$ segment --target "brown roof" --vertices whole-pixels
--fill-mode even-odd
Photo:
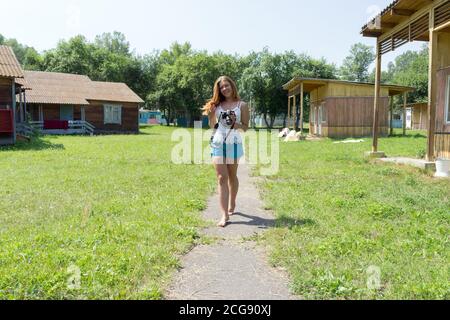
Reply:
[[[23,78],[23,72],[17,59],[11,47],[3,45],[0,45],[0,77],[15,78]]]
[[[88,100],[95,100],[117,102],[128,102],[143,103],[144,101],[137,96],[126,84],[120,83],[101,82],[91,81],[89,77],[82,75],[49,72],[25,71],[25,79],[33,91],[27,92],[27,100],[29,103],[54,104],[90,105]]]
[[[378,14],[376,18],[371,21],[363,26],[361,32],[363,36],[372,37],[377,37],[404,21],[409,19],[411,15],[418,11],[422,8],[430,4],[430,0],[394,0],[393,2]],[[381,25],[376,26],[377,18],[378,18]]]
[[[89,95],[85,98],[88,100],[113,101],[116,102],[126,102],[141,103],[145,102],[124,83],[102,82],[92,81],[90,85]]]
[[[295,87],[302,83],[304,84],[304,91],[309,92],[316,89],[329,83],[338,83],[346,85],[357,86],[374,86],[374,83],[358,82],[344,80],[332,79],[305,78],[300,77],[295,77],[283,86],[283,90],[290,90]],[[381,84],[382,88],[389,88],[389,95],[397,95],[406,92],[411,92],[416,89],[412,87],[388,84]]]
[[[15,78],[15,83],[19,86],[24,90],[31,90],[31,88],[29,84],[25,79],[26,78]]]
[[[32,89],[32,90],[27,93],[27,101],[30,103],[55,104],[63,104],[86,105],[90,104],[86,99],[87,87],[91,81],[87,76],[81,75],[35,71],[25,71],[25,79]]]

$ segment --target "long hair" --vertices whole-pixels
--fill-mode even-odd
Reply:
[[[237,101],[241,99],[240,98],[237,87],[235,83],[230,77],[226,76],[220,76],[216,81],[214,85],[213,96],[205,105],[202,109],[204,115],[209,115],[214,107],[218,107],[219,106],[221,102],[225,101],[226,99],[222,94],[220,89],[220,85],[222,81],[226,81],[229,82],[232,88],[233,93],[232,98]]]

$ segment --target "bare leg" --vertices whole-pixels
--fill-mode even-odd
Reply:
[[[228,206],[228,211],[229,215],[233,215],[235,213],[236,205],[236,200],[239,189],[239,180],[237,176],[238,168],[239,164],[237,163],[235,164],[229,164],[227,165],[228,173],[228,184],[230,192],[230,194]]]
[[[220,200],[220,204],[222,213],[222,218],[218,224],[219,227],[225,227],[229,219],[228,211],[229,197],[228,174],[227,165],[220,159],[215,159],[214,164],[217,176]]]

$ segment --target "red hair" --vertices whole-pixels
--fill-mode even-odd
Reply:
[[[232,98],[236,101],[240,100],[240,97],[238,93],[237,87],[235,83],[230,77],[226,76],[220,76],[216,81],[214,85],[213,96],[205,105],[202,109],[204,115],[208,115],[212,112],[213,108],[217,107],[219,106],[221,102],[225,101],[226,99],[222,94],[220,89],[221,81],[225,81],[229,82],[232,88],[233,93]]]

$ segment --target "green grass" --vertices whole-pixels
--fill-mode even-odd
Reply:
[[[214,171],[208,166],[177,165],[171,164],[171,150],[174,143],[169,140],[173,129],[161,127],[145,127],[142,135],[132,136],[64,137],[41,137],[30,143],[20,143],[13,147],[0,148],[0,299],[163,299],[163,291],[172,273],[179,264],[179,257],[201,240],[198,231],[203,224],[199,212],[205,208],[208,195],[215,189]],[[75,280],[79,269],[80,281]]]
[[[287,268],[292,280],[292,287],[295,293],[307,299],[450,299],[450,258],[449,237],[450,207],[450,181],[433,179],[432,174],[416,168],[372,162],[363,158],[364,151],[371,151],[371,138],[360,144],[335,144],[329,139],[319,142],[281,143],[281,155],[280,174],[268,178],[262,185],[266,208],[275,211],[277,226],[262,236],[261,241],[269,247],[272,264]],[[391,156],[407,156],[414,157],[422,155],[426,145],[425,132],[409,132],[407,137],[396,136],[379,140],[379,149]],[[367,284],[371,274],[366,273],[372,265],[381,269],[381,286],[370,290]]]
[[[214,170],[208,165],[173,165],[171,159],[173,128],[144,127],[140,136],[42,137],[30,143],[20,143],[13,147],[0,147],[0,299],[161,299],[173,272],[179,265],[179,258],[197,243],[208,241],[199,235],[199,228],[205,225],[199,213],[206,205],[206,199],[215,188]],[[450,299],[449,260],[450,181],[432,179],[431,174],[415,168],[371,162],[363,158],[363,153],[371,149],[371,138],[360,144],[334,144],[332,140],[281,144],[281,170],[277,176],[269,177],[262,185],[267,208],[275,210],[277,227],[269,230],[260,240],[270,248],[272,264],[286,267],[290,274],[294,291],[306,299]],[[407,137],[397,136],[380,140],[380,149],[391,156],[422,156],[426,145],[425,132],[409,132]],[[375,291],[367,288],[367,270],[372,265],[381,269],[381,287]],[[80,281],[71,282],[80,270]]]

